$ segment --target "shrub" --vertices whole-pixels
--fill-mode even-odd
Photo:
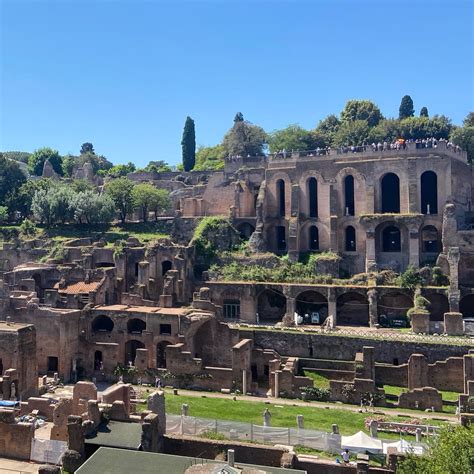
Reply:
[[[5,206],[0,206],[0,224],[7,222],[8,218],[8,208]]]
[[[28,219],[25,219],[20,225],[20,234],[23,236],[28,237],[32,237],[36,235],[38,230],[36,226],[33,222]]]
[[[331,390],[326,388],[312,387],[303,387],[301,391],[305,394],[305,396],[306,400],[323,401],[329,401],[331,396]]]
[[[414,266],[409,265],[405,272],[400,275],[397,279],[397,284],[403,288],[405,288],[413,290],[417,287],[423,285],[423,279],[420,274]]]

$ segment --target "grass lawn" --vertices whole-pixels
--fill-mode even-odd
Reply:
[[[181,414],[181,404],[185,403],[189,405],[189,415],[203,418],[232,420],[263,425],[262,415],[267,407],[272,415],[272,425],[276,427],[296,427],[296,417],[300,414],[304,416],[305,428],[331,432],[333,423],[337,424],[342,435],[351,435],[361,430],[366,431],[364,422],[367,417],[376,416],[369,412],[361,413],[335,408],[327,409],[309,405],[304,407],[287,405],[269,404],[262,402],[240,401],[224,398],[193,397],[182,395],[176,395],[166,392],[166,412],[172,414]],[[385,417],[389,421],[406,422],[410,418],[406,416],[400,417],[395,415]],[[381,433],[379,437],[399,439],[399,434]],[[143,409],[143,405],[138,409]]]
[[[386,394],[397,396],[400,396],[400,394],[409,390],[405,387],[403,387],[388,385],[383,386]],[[445,391],[438,391],[441,393],[443,401],[457,402],[459,395],[459,392]],[[455,412],[455,407],[451,406],[445,406],[445,410],[448,412]]]
[[[325,389],[329,389],[330,387],[329,379],[323,376],[313,372],[309,371],[304,371],[304,376],[311,378],[313,381],[313,386],[319,388]]]

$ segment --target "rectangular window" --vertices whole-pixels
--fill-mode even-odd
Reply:
[[[224,318],[229,319],[240,319],[240,301],[235,300],[230,300],[228,301],[224,301],[223,309],[224,317]]]
[[[47,362],[48,372],[57,372],[58,370],[58,357],[53,356],[49,356],[47,359]]]
[[[171,335],[171,324],[160,324],[160,334],[163,335]]]

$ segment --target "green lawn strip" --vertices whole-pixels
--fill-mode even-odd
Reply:
[[[302,371],[304,372],[304,376],[311,378],[313,381],[313,386],[318,388],[329,389],[330,387],[329,379],[321,375],[314,372],[308,371]]]
[[[383,387],[386,394],[397,396],[400,396],[401,393],[409,391],[406,387],[395,386],[391,385],[384,385]],[[448,401],[455,402],[458,400],[459,394],[458,392],[446,391],[442,391],[438,391],[441,393],[443,401]]]

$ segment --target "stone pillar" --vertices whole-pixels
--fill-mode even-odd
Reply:
[[[338,240],[337,223],[338,219],[337,216],[331,215],[330,218],[330,251],[334,251],[337,252],[338,250]]]
[[[448,296],[450,308],[450,312],[459,312],[460,291],[459,290],[459,267],[460,253],[458,247],[449,247],[447,255],[447,259],[449,264],[450,280],[450,285],[448,293]]]
[[[184,416],[188,416],[189,408],[188,404],[182,404],[181,409],[181,415]]]
[[[244,368],[242,371],[242,394],[245,395],[247,394],[247,372]]]
[[[296,309],[296,305],[295,298],[292,297],[287,295],[286,298],[286,312],[282,322],[285,327],[293,326],[295,325],[294,318],[294,314]]]
[[[409,359],[408,364],[408,389],[411,390],[428,386],[428,363],[425,356],[422,354],[412,354]]]
[[[374,214],[375,212],[375,200],[374,185],[372,184],[366,184],[366,214]]]
[[[367,231],[366,234],[366,272],[370,272],[376,264],[376,260],[375,237],[375,231]]]
[[[302,415],[297,415],[297,423],[298,429],[304,429],[304,416]]]
[[[449,312],[444,314],[444,333],[448,335],[459,336],[464,334],[464,329],[463,314],[456,312]]]
[[[275,379],[274,384],[274,394],[275,398],[277,398],[279,397],[280,389],[280,380],[281,370],[276,370],[274,374]]]
[[[148,286],[149,281],[150,269],[150,263],[147,261],[141,261],[143,262],[139,262],[138,271],[138,276],[137,283],[143,285]]]
[[[474,381],[474,354],[470,353],[468,354],[463,356],[463,362],[464,384],[464,393],[468,395],[468,382],[470,381]]]
[[[164,435],[166,431],[166,422],[165,399],[165,393],[161,390],[157,390],[150,395],[147,400],[147,407],[150,411],[158,416],[158,432],[160,435]]]
[[[415,231],[409,231],[409,264],[417,268],[419,267],[419,232]]]
[[[421,211],[418,204],[418,177],[416,171],[416,164],[414,160],[409,160],[407,168],[408,182],[408,212],[412,214],[419,214]],[[405,206],[402,206],[401,211],[403,214]],[[402,195],[403,197],[403,190]]]
[[[362,378],[366,379],[375,380],[375,362],[374,347],[368,346],[363,346],[363,362],[364,366],[363,371],[363,376]]]
[[[333,327],[337,327],[337,304],[336,289],[333,287],[329,287],[328,290],[328,316],[332,316],[333,318]]]
[[[370,423],[370,428],[369,426],[370,432],[370,436],[374,438],[377,438],[378,436],[378,423],[376,420],[372,420]]]
[[[422,432],[420,428],[417,428],[415,432],[416,442],[421,442],[422,440]]]
[[[227,463],[230,467],[234,467],[235,461],[235,450],[233,449],[228,449],[227,454]]]
[[[370,327],[376,327],[378,324],[378,294],[377,289],[373,288],[368,290],[367,294],[369,303],[369,323]]]
[[[67,472],[75,472],[85,460],[85,443],[82,425],[82,417],[73,415],[69,415],[67,423],[68,439],[68,449],[64,454],[62,458],[62,467]]]
[[[160,434],[158,427],[159,423],[159,419],[158,414],[150,413],[143,419],[141,439],[141,444],[143,451],[150,452],[162,452],[163,448],[163,434]]]

